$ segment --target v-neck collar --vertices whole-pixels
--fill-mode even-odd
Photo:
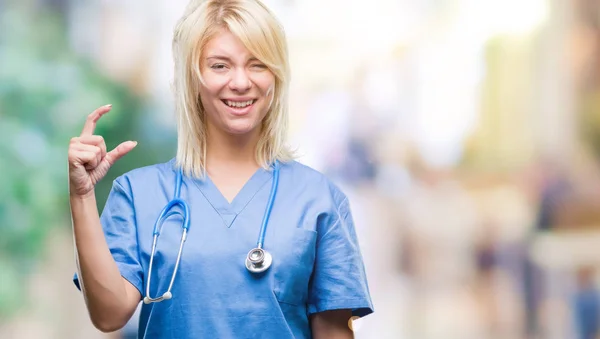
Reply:
[[[221,217],[226,227],[230,228],[238,215],[239,215],[260,189],[272,178],[272,169],[267,170],[260,167],[247,181],[231,202],[226,199],[221,192],[213,182],[208,175],[197,179],[192,180],[210,204]]]

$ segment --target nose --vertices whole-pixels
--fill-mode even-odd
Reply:
[[[245,92],[249,90],[252,86],[252,82],[246,69],[238,69],[232,72],[232,77],[229,82],[229,86],[232,91],[241,92]]]

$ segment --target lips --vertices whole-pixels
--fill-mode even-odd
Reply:
[[[256,99],[234,100],[230,100],[224,99],[220,101],[222,101],[225,106],[231,114],[239,116],[248,114],[254,105],[257,100]]]
[[[224,99],[221,101],[227,105],[227,106],[235,108],[243,108],[252,105],[256,100],[257,99],[237,100],[232,100]]]
[[[227,106],[237,108],[243,108],[252,104],[257,100],[250,99],[248,100],[242,101],[226,100],[222,100]]]

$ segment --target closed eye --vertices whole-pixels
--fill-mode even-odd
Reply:
[[[266,65],[259,63],[257,64],[252,64],[251,67],[263,69],[267,69],[268,67]]]

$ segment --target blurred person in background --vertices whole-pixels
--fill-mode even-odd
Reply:
[[[91,320],[103,332],[117,331],[126,324],[142,299],[138,336],[146,338],[234,338],[252,336],[264,338],[352,338],[349,320],[374,312],[348,200],[344,193],[322,174],[295,161],[285,142],[287,119],[289,71],[286,39],[282,28],[270,10],[257,0],[191,1],[176,27],[173,45],[175,64],[174,86],[178,124],[178,155],[169,162],[136,169],[115,179],[102,215],[97,211],[94,187],[114,163],[133,149],[137,142],[125,141],[108,153],[102,137],[93,133],[98,120],[112,109],[110,105],[100,107],[88,116],[80,136],[72,139],[69,148],[70,200],[78,269],[73,281],[83,292]],[[191,231],[184,247],[187,228]]]
[[[596,273],[594,267],[582,267],[577,270],[576,277],[577,286],[573,300],[573,306],[577,339],[597,339],[600,334],[599,330],[600,326],[600,292],[594,282],[594,277]]]
[[[533,228],[526,236],[524,240],[525,248],[525,254],[529,252],[538,235],[545,232],[552,232],[557,226],[557,215],[558,210],[572,191],[565,167],[550,157],[542,157],[537,166],[536,192],[539,203]],[[535,338],[541,336],[544,330],[540,321],[543,311],[543,305],[548,296],[546,291],[548,287],[549,279],[548,273],[528,255],[524,254],[523,259],[523,274],[522,278],[523,294],[523,299],[525,310],[525,329],[528,337]]]

